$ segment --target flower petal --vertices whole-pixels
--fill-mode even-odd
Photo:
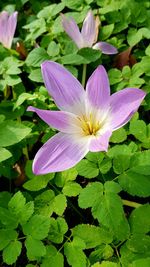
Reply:
[[[78,48],[82,48],[84,46],[83,44],[84,42],[82,36],[76,23],[74,19],[72,18],[67,19],[63,14],[61,14],[62,20],[62,24],[65,31],[76,44]]]
[[[30,106],[29,106],[27,110],[28,111],[32,111],[37,113],[39,117],[49,125],[54,128],[62,132],[69,133],[81,132],[80,131],[79,127],[77,127],[77,120],[75,115],[71,113],[63,111],[59,111],[43,110]]]
[[[8,33],[8,44],[9,48],[11,47],[13,38],[15,33],[17,22],[17,20],[18,12],[14,12],[13,14],[9,16],[8,23],[8,29],[7,27]]]
[[[118,50],[112,45],[106,42],[100,42],[96,43],[93,47],[95,49],[100,49],[103,54],[108,54],[109,55],[110,54],[114,54],[118,53]]]
[[[92,47],[92,45],[94,42],[95,37],[96,33],[96,25],[94,17],[92,11],[90,10],[87,15],[83,23],[83,24],[82,28],[81,33],[85,42],[85,46]]]
[[[9,16],[8,12],[4,11],[3,10],[0,14],[0,41],[3,45],[3,46],[7,47],[7,24]]]
[[[146,95],[144,91],[139,89],[133,88],[126,88],[114,94],[110,97],[110,104],[111,110],[110,110],[112,118],[111,119],[111,125],[113,130],[115,130],[121,127],[128,122],[134,113],[136,112],[145,96]]]
[[[72,112],[74,112],[74,108],[75,110],[75,114],[76,112],[80,113],[83,108],[83,104],[85,100],[85,92],[82,86],[79,82],[69,71],[59,64],[55,62],[50,61],[46,61],[41,65],[43,78],[44,79],[45,85],[50,94],[54,100],[56,104],[60,109]]]
[[[34,159],[33,166],[33,171],[36,175],[45,174],[53,172],[57,172],[65,170],[70,168],[77,164],[87,153],[89,151],[87,142],[83,139],[79,141],[74,139],[73,139],[71,135],[62,133],[58,133],[44,144],[41,148],[37,153]]]
[[[92,139],[90,145],[89,149],[91,152],[106,151],[107,153],[109,143],[109,139],[112,133],[113,132],[109,130],[100,136]]]
[[[105,69],[101,64],[93,73],[87,82],[86,91],[88,100],[90,104],[94,107],[98,109],[106,109],[109,103],[110,91],[109,80]]]

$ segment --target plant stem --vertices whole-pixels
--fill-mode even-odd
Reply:
[[[85,86],[86,76],[87,64],[83,64],[83,68],[82,77],[82,86],[84,87]]]
[[[123,205],[131,207],[138,208],[138,207],[142,206],[142,204],[135,202],[122,199]]]

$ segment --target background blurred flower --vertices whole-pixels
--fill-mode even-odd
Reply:
[[[17,22],[17,18],[18,12],[13,12],[10,16],[9,13],[6,11],[2,11],[0,14],[0,41],[3,45],[5,47],[9,49],[11,48],[12,42],[16,28]]]
[[[108,43],[106,42],[100,42],[96,43],[93,47],[93,45],[97,40],[97,24],[92,12],[93,11],[89,11],[83,23],[83,25],[80,33],[78,26],[73,18],[71,18],[67,19],[62,13],[62,24],[65,31],[76,44],[79,49],[86,47],[92,47],[95,49],[100,49],[102,53],[107,54],[115,54],[118,52],[116,48]]]
[[[89,151],[95,152],[100,151],[107,151],[108,147],[109,139],[113,131],[121,127],[129,121],[131,117],[137,110],[140,104],[145,96],[145,92],[139,89],[133,88],[127,88],[116,93],[110,96],[110,88],[107,74],[105,68],[101,65],[95,70],[87,82],[86,89],[86,93],[82,86],[76,78],[67,70],[59,64],[51,61],[45,61],[42,65],[42,72],[46,87],[50,94],[61,111],[42,110],[30,106],[27,111],[34,111],[49,125],[61,131],[45,143],[35,156],[33,164],[33,172],[36,174],[44,174],[52,172],[62,171],[72,167],[78,163]]]

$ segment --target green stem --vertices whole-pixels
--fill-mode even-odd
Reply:
[[[83,68],[82,77],[82,86],[85,87],[86,76],[87,64],[83,64]]]
[[[135,202],[122,199],[123,205],[135,208],[137,208],[141,206],[142,206],[142,204]]]

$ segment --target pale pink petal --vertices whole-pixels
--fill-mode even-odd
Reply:
[[[56,104],[60,109],[72,112],[74,112],[74,108],[78,107],[77,113],[78,111],[79,113],[82,108],[83,110],[83,103],[85,100],[85,92],[82,86],[79,82],[69,71],[59,64],[55,62],[50,61],[46,61],[41,65],[43,78],[44,79],[45,85],[50,94],[54,100]]]
[[[8,12],[4,11],[3,10],[0,14],[0,41],[3,45],[3,46],[7,47],[7,25],[9,16]]]
[[[110,103],[111,121],[111,125],[113,129],[114,130],[115,130],[121,127],[128,122],[134,113],[136,112],[145,96],[146,95],[144,91],[139,89],[133,88],[126,88],[112,95],[110,99]]]
[[[89,11],[83,23],[83,24],[82,28],[81,33],[85,42],[85,45],[89,46],[87,47],[92,47],[92,45],[93,45],[96,33],[96,24],[92,11]]]
[[[91,140],[89,149],[91,152],[106,151],[107,153],[109,143],[110,135],[111,137],[112,131],[110,130],[106,131],[105,133],[98,137],[96,137],[92,139]]]
[[[9,16],[8,23],[7,32],[8,30],[8,44],[9,48],[11,47],[13,38],[15,33],[17,22],[17,20],[18,12],[15,12]]]
[[[87,98],[90,104],[94,107],[98,109],[107,109],[107,108],[109,104],[110,93],[110,89],[108,77],[105,68],[101,65],[97,67],[97,68],[93,73],[87,82],[86,90],[87,96]]]
[[[104,54],[109,54],[107,55],[111,54],[115,54],[118,53],[118,50],[112,45],[106,42],[100,42],[96,43],[93,47],[94,49],[98,49],[102,51],[101,52]]]
[[[79,127],[75,126],[77,125],[77,119],[75,115],[71,113],[63,111],[59,111],[43,110],[30,106],[29,106],[27,110],[28,111],[32,111],[37,113],[39,117],[49,125],[54,128],[62,132],[69,133],[74,133],[78,131],[78,132],[80,131]]]
[[[89,151],[87,142],[83,141],[79,141],[74,139],[71,135],[62,133],[58,133],[44,144],[40,150],[37,153],[34,159],[33,166],[33,171],[36,175],[45,174],[53,172],[59,172],[70,168],[76,165],[87,153]]]
[[[12,42],[14,35],[16,27],[17,21],[17,12],[15,12],[10,15],[5,11],[4,11],[0,13],[0,42],[7,48],[11,48]]]
[[[74,19],[72,18],[67,19],[63,14],[61,14],[62,18],[62,24],[65,31],[69,36],[76,44],[79,49],[83,47],[83,45],[84,47],[83,42],[84,44],[82,36],[76,23]]]

